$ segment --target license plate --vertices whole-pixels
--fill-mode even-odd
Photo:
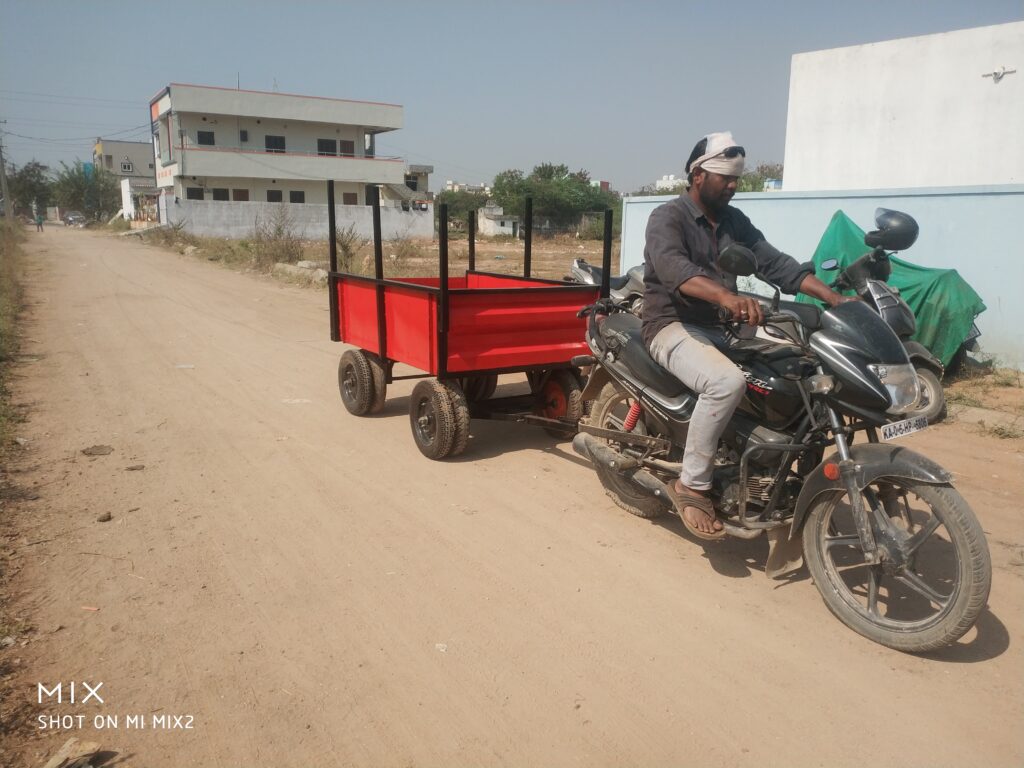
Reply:
[[[928,423],[925,416],[918,416],[909,419],[884,425],[881,428],[881,438],[886,441],[893,440],[922,430],[928,427]]]

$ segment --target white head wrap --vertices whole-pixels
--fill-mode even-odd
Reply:
[[[699,167],[707,171],[727,176],[741,176],[744,170],[745,158],[741,153],[732,158],[726,158],[722,153],[728,148],[738,146],[730,131],[726,131],[706,135],[707,143],[705,153],[693,161],[687,169],[689,173]]]

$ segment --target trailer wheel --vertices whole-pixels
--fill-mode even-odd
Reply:
[[[575,423],[583,416],[584,410],[581,387],[578,379],[572,371],[565,369],[553,370],[536,394],[537,398],[536,414],[547,418],[560,419]],[[563,438],[573,435],[573,430],[546,426],[544,430],[554,437]]]
[[[375,374],[368,355],[361,350],[350,350],[345,351],[340,360],[338,371],[338,384],[343,403],[349,412],[357,416],[363,416],[370,412],[375,404]]]
[[[495,374],[486,374],[488,375],[473,376],[462,378],[458,380],[467,401],[472,403],[485,401],[493,395],[496,389],[498,376]]]
[[[418,448],[427,458],[438,460],[461,453],[466,446],[469,430],[469,412],[465,397],[457,384],[428,379],[421,381],[415,386],[410,399],[410,420],[413,436]]]
[[[368,412],[372,414],[378,413],[384,408],[386,397],[387,388],[386,379],[386,364],[374,353],[364,352],[371,374],[373,389],[373,394],[370,406]]]

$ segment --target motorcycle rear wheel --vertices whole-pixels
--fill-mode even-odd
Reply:
[[[645,490],[630,481],[628,477],[596,462],[595,469],[601,483],[607,494],[617,506],[632,514],[645,519],[652,519],[662,516],[668,511],[664,504]],[[611,381],[603,387],[598,396],[593,402],[588,422],[599,428],[621,430],[627,413],[634,400],[627,393],[620,390]],[[634,427],[638,434],[646,434],[642,420]],[[612,441],[606,441],[612,448],[619,449],[618,445]]]
[[[972,627],[986,603],[991,585],[991,560],[982,528],[968,504],[952,486],[936,486],[898,478],[881,478],[865,488],[861,495],[867,510],[897,539],[906,540],[911,553],[904,568],[894,568],[887,555],[877,566],[865,563],[845,491],[820,495],[810,510],[803,532],[804,556],[811,575],[826,605],[839,620],[864,637],[895,650],[914,653],[932,651],[956,641]]]
[[[912,415],[922,415],[926,417],[930,425],[944,420],[947,411],[944,390],[938,375],[928,368],[917,367],[916,371],[921,391],[921,400],[917,408]]]

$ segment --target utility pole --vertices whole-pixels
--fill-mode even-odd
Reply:
[[[3,130],[0,128],[0,194],[2,194],[4,205],[5,216],[11,217],[13,210],[10,200],[5,160],[3,152]],[[7,121],[2,119],[0,126],[5,125]]]

